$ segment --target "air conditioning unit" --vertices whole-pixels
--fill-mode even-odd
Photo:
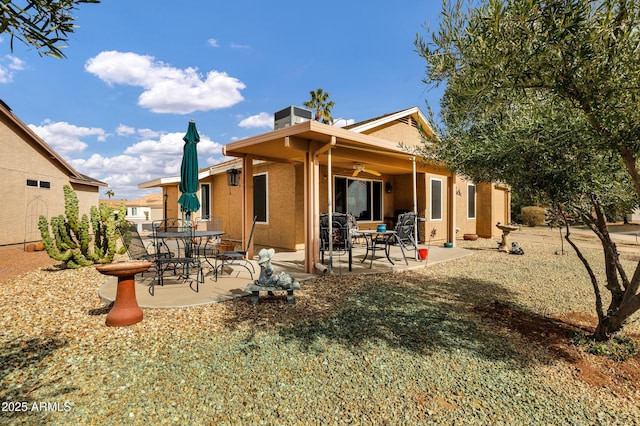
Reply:
[[[274,115],[274,130],[280,129],[289,126],[312,120],[313,115],[312,111],[299,107],[294,106],[290,106],[286,108],[276,112]]]

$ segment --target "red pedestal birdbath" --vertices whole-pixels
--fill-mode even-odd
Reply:
[[[135,291],[135,274],[147,271],[153,264],[152,262],[140,261],[132,262],[119,262],[95,266],[100,273],[110,276],[116,276],[118,280],[115,303],[107,315],[106,322],[106,326],[127,326],[141,321],[143,317],[143,313],[137,302]]]

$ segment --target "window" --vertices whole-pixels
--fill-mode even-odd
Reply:
[[[131,216],[137,216],[138,214],[137,207],[131,207]]]
[[[467,184],[467,219],[476,219],[476,188],[475,184]]]
[[[254,216],[257,216],[257,222],[267,223],[268,219],[268,196],[267,173],[253,175],[253,183],[254,189],[253,193],[254,209]]]
[[[50,182],[48,181],[39,181],[39,184],[40,188],[45,188],[49,189],[51,186]]]
[[[341,213],[349,213],[354,215],[358,220],[367,221],[382,221],[382,214],[383,210],[382,201],[382,190],[383,186],[382,181],[349,178],[336,176],[334,180],[335,184],[334,189],[335,211]]]
[[[31,179],[27,179],[26,181],[26,185],[32,187],[37,187],[38,185],[38,181],[36,180]]]
[[[442,179],[435,179],[431,178],[431,220],[442,220]]]
[[[211,216],[211,204],[210,183],[202,183],[200,191],[201,192],[200,196],[201,206],[200,215],[202,219],[208,220]]]

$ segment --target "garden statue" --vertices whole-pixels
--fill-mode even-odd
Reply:
[[[287,300],[289,304],[294,304],[293,290],[300,290],[300,285],[291,274],[284,272],[276,273],[271,263],[271,259],[275,253],[275,249],[260,249],[258,256],[259,256],[258,263],[261,269],[259,278],[245,288],[245,291],[252,293],[251,304],[257,305],[260,291],[268,291],[271,296],[273,291],[282,290],[287,291]]]
[[[524,251],[522,247],[520,246],[519,246],[518,242],[512,242],[512,247],[510,251],[509,250],[509,254],[524,255]]]

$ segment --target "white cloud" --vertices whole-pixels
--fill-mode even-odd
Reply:
[[[230,45],[231,48],[236,49],[249,49],[250,47],[251,46],[235,43],[236,42],[232,42]]]
[[[207,40],[207,43],[212,47],[219,47],[219,44],[217,40],[215,39],[211,38]]]
[[[127,136],[132,135],[136,133],[136,129],[132,127],[121,124],[116,128],[116,134],[120,136]]]
[[[0,84],[4,84],[12,82],[13,80],[14,71],[19,71],[24,69],[24,61],[14,56],[10,55],[7,55],[0,59]]]
[[[107,137],[106,133],[103,129],[97,128],[80,127],[66,122],[54,122],[46,119],[42,126],[30,125],[28,126],[57,152],[64,156],[68,155],[81,153],[87,148],[88,144],[81,139],[91,137],[96,137],[98,141],[105,141]]]
[[[241,81],[225,73],[212,70],[204,76],[195,68],[178,69],[155,59],[154,57],[129,52],[105,51],[88,60],[85,65],[85,70],[95,75],[109,84],[120,84],[140,87],[144,89],[137,102],[140,106],[158,113],[168,113],[187,114],[197,111],[206,111],[230,107],[243,100],[240,90],[246,87]]]
[[[248,128],[273,128],[273,115],[265,112],[260,113],[246,118],[240,121],[239,127]]]
[[[105,182],[109,184],[109,189],[114,191],[116,198],[133,199],[138,198],[148,193],[157,191],[143,191],[138,189],[138,184],[162,177],[179,176],[184,143],[183,139],[184,133],[174,133],[165,133],[156,138],[142,139],[130,145],[120,154],[110,157],[99,154],[94,154],[84,159],[73,159],[69,161],[78,171]],[[201,168],[227,160],[222,155],[222,145],[213,141],[205,135],[200,134],[201,139],[197,146],[199,161]]]

